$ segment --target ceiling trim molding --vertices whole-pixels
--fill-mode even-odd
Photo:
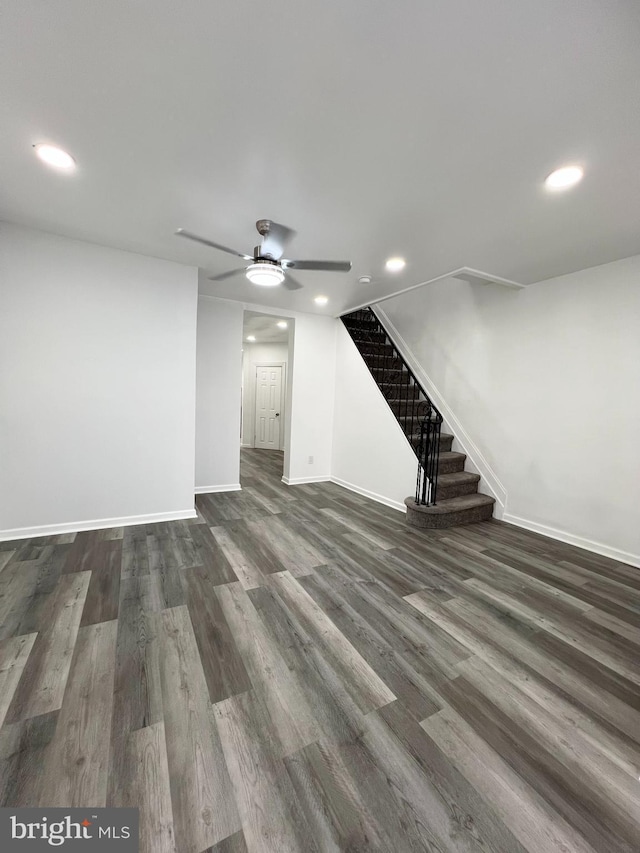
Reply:
[[[464,266],[425,281],[396,291],[387,295],[363,302],[352,307],[346,309],[341,313],[346,314],[362,308],[377,304],[405,293],[449,278],[453,278],[469,282],[469,283],[496,284],[512,289],[524,289],[526,285],[499,276]]]

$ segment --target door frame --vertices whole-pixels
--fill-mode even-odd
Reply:
[[[284,418],[286,397],[286,362],[277,362],[270,361],[266,362],[250,362],[252,370],[250,374],[252,386],[252,418],[251,447],[256,448],[256,435],[255,431],[256,419],[257,385],[257,369],[265,367],[281,367],[281,372],[280,429],[280,443],[279,450],[283,452],[285,445],[285,422]]]

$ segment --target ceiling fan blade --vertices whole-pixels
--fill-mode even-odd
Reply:
[[[261,255],[270,257],[274,260],[278,260],[281,258],[286,246],[295,235],[295,231],[281,224],[268,220],[258,220],[256,226],[259,232],[263,237],[262,244],[260,248]]]
[[[283,286],[288,290],[292,291],[302,289],[304,286],[295,279],[288,273],[287,273],[283,282]]]
[[[331,261],[309,260],[297,260],[283,259],[282,264],[285,269],[308,270],[343,272],[347,272],[351,270],[352,265],[350,261]]]
[[[236,256],[248,260],[253,260],[252,256],[247,255],[197,235],[184,229],[180,228],[175,233],[175,235],[192,240],[213,248]]]
[[[242,268],[228,271],[215,276],[211,276],[208,280],[215,281],[222,281],[226,279],[230,278],[238,274],[244,273],[246,269]]]

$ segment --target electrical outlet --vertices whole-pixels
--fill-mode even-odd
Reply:
[[[313,464],[314,460],[314,457],[310,455],[308,458],[308,464]]]

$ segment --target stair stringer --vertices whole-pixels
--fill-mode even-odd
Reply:
[[[501,519],[505,513],[507,505],[507,490],[496,473],[456,416],[409,346],[383,309],[378,305],[371,305],[370,308],[387,331],[389,336],[413,373],[425,389],[442,414],[447,430],[455,435],[454,442],[467,457],[466,466],[469,471],[479,474],[481,478],[480,485],[495,498],[494,517]]]

